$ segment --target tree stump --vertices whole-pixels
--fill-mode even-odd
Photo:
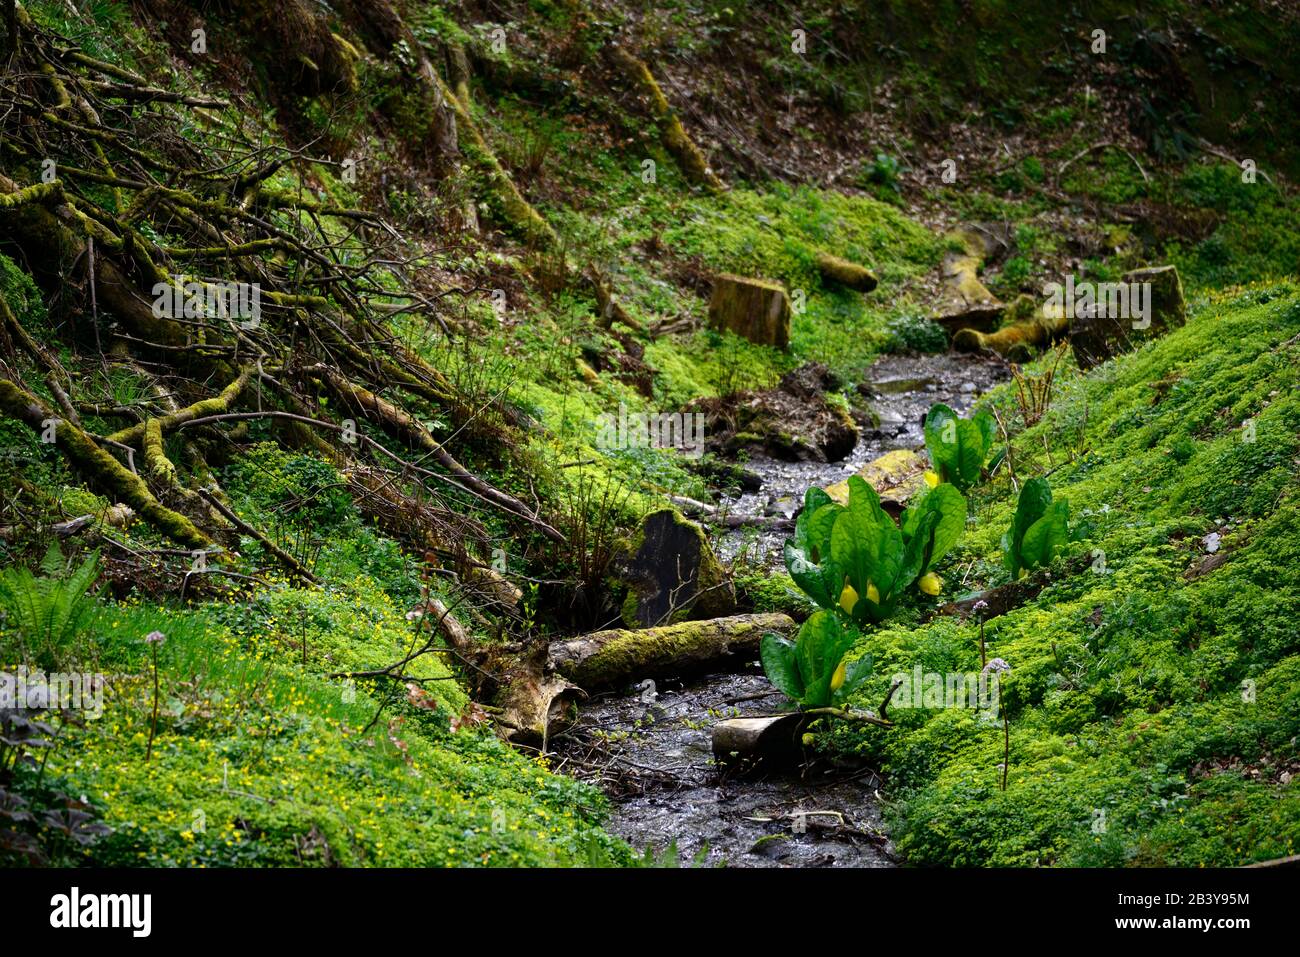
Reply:
[[[1090,310],[1084,315],[1075,315],[1070,321],[1070,337],[1074,354],[1080,368],[1085,370],[1133,349],[1139,344],[1163,335],[1170,330],[1185,325],[1186,311],[1181,281],[1174,265],[1135,269],[1124,275],[1123,280],[1131,289],[1138,284],[1149,284],[1149,297],[1145,298],[1151,311],[1145,324],[1132,316],[1126,317],[1114,315],[1112,310]]]
[[[790,337],[791,311],[789,299],[783,286],[776,282],[721,273],[714,280],[708,315],[709,326],[717,330],[733,332],[753,342],[788,350]]]

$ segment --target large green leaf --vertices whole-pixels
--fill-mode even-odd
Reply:
[[[873,669],[873,657],[868,654],[848,664],[844,684],[832,694],[832,701],[838,704],[847,700],[872,673]]]
[[[910,584],[922,575],[930,563],[937,528],[942,515],[937,511],[928,510],[923,512],[914,527],[915,534],[906,539],[903,558],[897,577],[891,588],[890,599],[900,596]]]
[[[861,599],[865,598],[871,584],[875,584],[882,598],[881,607],[887,603],[883,599],[892,589],[903,559],[902,535],[892,519],[881,507],[879,497],[871,486],[857,475],[848,480],[849,504],[837,517],[831,536],[831,554],[839,572],[845,576]],[[884,609],[875,609],[869,603],[855,609],[853,617],[860,622],[866,615],[877,621]]]
[[[968,489],[978,481],[995,435],[995,427],[992,417],[986,412],[978,413],[970,419],[960,419],[952,409],[941,403],[931,407],[924,424],[924,437],[933,467],[943,482],[954,484],[961,491]]]
[[[1024,567],[1031,568],[1048,566],[1055,554],[1068,542],[1068,502],[1059,500],[1052,503],[1041,517],[1025,531],[1020,548],[1020,560]]]
[[[933,531],[933,539],[927,559],[918,575],[923,574],[943,557],[960,539],[965,527],[967,508],[966,500],[954,486],[944,483],[927,492],[902,514],[900,524],[905,540],[916,536],[923,516],[930,513],[938,514],[938,520]]]
[[[1017,578],[1022,570],[1031,566],[1025,559],[1023,548],[1026,534],[1048,511],[1052,504],[1052,494],[1049,483],[1043,478],[1028,479],[1022,487],[1012,523],[1002,542],[1004,564],[1013,579]],[[1035,549],[1040,554],[1046,540],[1050,549],[1050,528],[1044,528],[1035,535]]]
[[[795,545],[805,551],[814,564],[819,564],[828,548],[830,528],[833,524],[835,511],[840,508],[822,488],[812,487],[806,491],[804,506],[796,520],[794,539]]]
[[[991,449],[996,436],[996,421],[990,413],[985,410],[981,410],[971,417],[981,435],[983,447],[986,453]]]
[[[836,668],[855,642],[856,632],[845,629],[836,614],[820,611],[813,614],[801,627],[795,646],[795,655],[803,685],[802,704],[813,707],[827,706],[831,700],[830,685]]]
[[[957,425],[959,420],[955,412],[949,407],[941,403],[937,403],[930,408],[925,421],[923,429],[925,443],[934,469],[942,480],[951,482],[957,471],[958,447],[959,437]]]
[[[811,597],[814,602],[824,608],[833,608],[837,602],[842,584],[842,573],[837,570],[830,554],[831,532],[837,516],[844,509],[832,500],[822,489],[813,487],[806,492],[804,508],[796,521],[794,537],[784,547],[784,557],[787,570],[798,587]]]
[[[795,584],[818,605],[825,608],[832,608],[838,596],[833,596],[825,580],[827,569],[812,563],[806,554],[791,542],[787,541],[783,550],[786,568]]]
[[[769,632],[764,635],[760,643],[760,658],[767,677],[777,689],[795,701],[802,700],[805,690],[796,661],[795,644],[775,633]]]

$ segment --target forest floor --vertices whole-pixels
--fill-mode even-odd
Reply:
[[[89,719],[70,712],[0,752],[0,854],[32,863],[169,866],[627,865],[692,859],[734,865],[1232,865],[1293,855],[1300,832],[1300,398],[1300,213],[1287,113],[1258,86],[1293,89],[1295,19],[1262,0],[1240,17],[1115,14],[1116,55],[1088,54],[1088,22],[1041,4],[982,4],[977,43],[936,13],[794,11],[822,46],[791,56],[787,12],[734,4],[282,4],[241,1],[215,11],[173,0],[82,5],[33,0],[23,48],[0,82],[0,296],[3,300],[0,549],[0,666],[99,675],[105,707]],[[777,707],[753,663],[592,694],[565,735],[534,740],[503,722],[504,705],[549,643],[620,623],[627,591],[612,570],[646,514],[669,505],[696,511],[745,612],[782,611],[803,622],[814,609],[783,568],[782,547],[809,488],[833,485],[883,454],[922,446],[921,421],[933,403],[998,415],[1000,464],[971,489],[963,537],[937,567],[942,595],[909,594],[848,653],[876,663],[850,705],[876,708],[896,674],[978,671],[982,645],[1010,665],[998,728],[967,709],[899,706],[891,728],[824,722],[812,729],[802,770],[745,777],[714,765],[706,741],[717,719]],[[1089,371],[1051,349],[1018,362],[954,354],[940,323],[958,226],[994,236],[979,279],[1001,302],[1039,304],[1047,281],[1114,281],[1136,266],[1176,265],[1186,297],[1187,324]],[[701,457],[601,441],[602,415],[736,408],[812,367],[822,383],[808,402],[860,434],[845,456],[773,453],[793,436],[777,426]],[[1010,582],[999,541],[1031,476],[1069,503],[1071,535],[1032,598],[985,623],[938,608]],[[786,350],[709,328],[709,292],[719,272],[764,277],[799,299]],[[160,323],[146,295],[159,275],[255,281],[265,288],[263,326],[233,330],[204,314]],[[726,188],[694,174],[614,48],[640,53]],[[880,285],[864,294],[826,279],[819,252],[871,267]]]

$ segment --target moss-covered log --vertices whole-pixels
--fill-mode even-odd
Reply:
[[[93,277],[89,271],[90,258],[86,243],[71,227],[84,225],[70,205],[61,202],[62,191],[48,190],[38,195],[39,201],[28,201],[8,207],[0,206],[0,237],[9,238],[22,250],[35,278],[50,293],[61,293],[70,282],[79,282],[93,278],[95,295],[99,306],[108,310],[133,334],[144,341],[177,348],[187,344],[186,329],[172,319],[155,315],[151,301],[140,294],[136,285],[114,259],[104,256],[95,257]],[[157,269],[135,242],[125,242],[123,248],[136,263],[144,266],[151,279],[171,280],[169,276],[151,271]],[[0,174],[0,199],[24,192],[16,182]]]
[[[922,454],[910,449],[898,449],[887,452],[863,465],[856,474],[868,483],[881,498],[883,507],[896,517],[908,501],[926,486],[923,477],[928,467],[928,462]],[[825,491],[838,503],[848,505],[848,478],[825,487]]]
[[[152,526],[167,537],[190,548],[208,548],[213,542],[190,519],[162,505],[152,494],[143,480],[120,464],[112,455],[98,446],[85,432],[55,414],[37,397],[8,380],[0,379],[0,410],[40,433],[52,425],[56,445],[91,483],[113,498],[126,504]]]
[[[823,280],[831,284],[838,285],[861,292],[870,292],[878,286],[878,279],[872,271],[865,267],[840,257],[824,252],[817,252],[816,257],[816,264]]]
[[[460,104],[466,109],[471,108],[472,104],[470,85],[470,66],[464,45],[458,42],[452,41],[447,44],[447,71],[451,86]]]
[[[1037,352],[1066,336],[1069,331],[1069,320],[1063,316],[1045,315],[1041,309],[1026,319],[1012,323],[992,333],[982,332],[976,329],[966,328],[959,330],[953,337],[953,349],[963,352],[974,352],[990,350],[1013,361],[1020,362],[1028,361]]]
[[[741,615],[700,621],[692,621],[642,630],[616,629],[596,632],[571,640],[553,643],[548,651],[548,667],[588,690],[611,687],[647,677],[664,677],[703,669],[738,655],[756,655],[762,635],[770,631],[789,636],[796,630],[795,622],[783,613]]]

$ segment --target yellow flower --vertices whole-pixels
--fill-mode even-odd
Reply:
[[[846,580],[845,585],[840,597],[839,604],[845,613],[851,615],[859,599],[859,594]],[[867,599],[876,604],[880,604],[880,593],[873,583],[869,582],[866,594]]]
[[[942,580],[932,572],[929,572],[919,579],[918,586],[922,592],[932,596],[938,595],[942,589]]]
[[[860,597],[854,588],[846,581],[839,600],[839,604],[845,613],[851,615],[854,607]],[[869,586],[868,595],[870,596],[871,589]]]
[[[833,674],[830,685],[831,692],[837,691],[844,684],[846,677],[847,658],[843,658],[840,662]]]
[[[927,470],[924,474],[924,481],[932,489],[936,487],[940,484],[940,478],[938,474],[931,470]]]

